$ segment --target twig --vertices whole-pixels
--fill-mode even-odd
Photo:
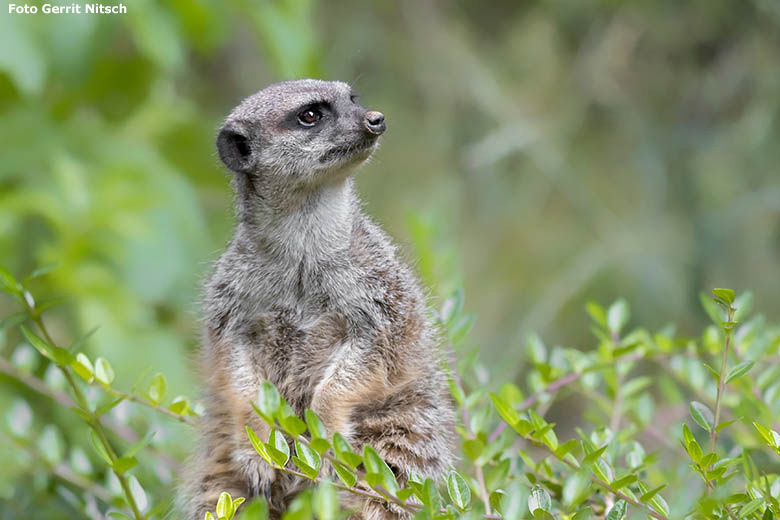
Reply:
[[[623,376],[620,372],[620,367],[617,362],[615,365],[615,376],[616,378],[614,404],[610,420],[610,427],[612,438],[615,438],[621,422],[624,402],[622,388],[623,380]],[[613,333],[611,338],[614,344],[618,345],[620,341],[620,336],[617,332]]]
[[[386,496],[356,487],[349,487],[337,482],[330,481],[336,488],[373,499],[387,502],[388,500],[402,507],[407,511],[411,513],[416,513],[424,507],[421,503],[413,501],[402,501],[388,492]],[[320,476],[312,478],[305,474],[291,468],[281,466],[274,464],[269,464],[273,469],[318,483],[327,480]],[[503,516],[488,514],[483,516],[488,520],[503,520]],[[447,513],[446,509],[442,508],[440,512]]]
[[[107,438],[102,424],[99,419],[91,409],[86,398],[67,367],[58,363],[56,364],[73,390],[76,402],[81,410],[89,417],[88,423],[96,434],[107,453],[112,466],[118,457]],[[42,319],[33,302],[23,297],[21,300],[26,310],[51,348],[57,346],[49,334]],[[126,477],[123,473],[113,470],[123,490],[127,502],[137,520],[145,520],[145,516],[141,512],[135,500]]]
[[[76,402],[66,393],[53,389],[42,380],[18,369],[4,357],[0,356],[0,372],[40,394],[51,399],[64,407],[71,408],[77,407]],[[136,443],[141,437],[131,428],[105,415],[101,415],[99,420],[104,426],[129,443]],[[162,459],[173,473],[178,473],[181,468],[181,463],[171,456],[153,446],[149,446],[150,450],[154,451],[156,455]]]
[[[91,386],[97,386],[109,393],[113,395],[149,408],[175,419],[190,426],[194,426],[196,423],[192,418],[187,416],[178,414],[166,408],[149,402],[133,394],[129,394],[121,391],[109,386],[93,382]]]
[[[573,372],[562,377],[552,382],[542,389],[529,396],[519,404],[518,410],[522,411],[529,408],[543,395],[548,393],[552,393],[577,380],[582,377],[583,373],[579,372]],[[506,422],[502,421],[497,428],[493,431],[489,437],[489,442],[493,442],[497,439],[507,426]]]
[[[39,452],[17,438],[0,432],[0,439],[5,439],[24,449],[33,457],[45,466],[51,474],[63,481],[75,486],[91,494],[106,504],[112,505],[113,496],[107,489],[81,476],[74,472],[65,464],[60,464],[52,465]]]
[[[719,433],[717,427],[719,423],[721,410],[721,400],[725,387],[725,373],[732,336],[732,328],[726,328],[725,346],[723,352],[716,397],[714,417],[714,423],[710,432],[710,452],[714,452]],[[729,305],[728,314],[728,323],[733,322],[735,310],[733,306]]]
[[[489,494],[486,487],[482,465],[475,460],[475,471],[481,499],[487,516],[492,514],[489,498]],[[452,345],[448,344],[449,361],[450,361],[452,376],[461,394],[465,396],[461,379],[457,369],[456,357]],[[465,430],[471,436],[475,436],[471,430],[469,415],[465,401],[461,406]]]
[[[594,474],[591,474],[592,481],[600,487],[621,499],[634,506],[641,509],[645,509],[649,515],[659,520],[670,520],[666,516],[656,511],[650,506],[637,501],[618,490],[614,490],[610,484]],[[545,445],[540,443],[535,443],[542,446],[554,457],[561,462],[565,464],[575,471],[581,469],[581,466],[566,459],[558,456],[555,452]]]

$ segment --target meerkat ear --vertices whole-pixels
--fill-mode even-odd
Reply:
[[[251,163],[251,149],[248,138],[244,131],[232,126],[225,126],[219,132],[216,144],[220,158],[227,167],[234,172],[239,173],[245,173],[250,169]]]

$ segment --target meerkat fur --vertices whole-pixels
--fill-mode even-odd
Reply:
[[[204,337],[199,361],[203,379],[205,414],[200,422],[198,447],[184,478],[181,506],[188,520],[203,520],[206,511],[213,511],[220,491],[248,498],[266,496],[273,518],[278,518],[307,481],[270,468],[255,452],[244,429],[248,424],[265,440],[270,430],[250,406],[264,380],[272,382],[300,417],[308,407],[318,414],[329,433],[339,432],[358,450],[368,443],[387,461],[402,485],[413,471],[436,480],[452,466],[454,414],[437,346],[437,335],[427,315],[425,298],[412,272],[401,260],[389,237],[363,213],[353,182],[354,170],[373,153],[385,128],[384,116],[361,106],[349,84],[306,79],[273,84],[242,101],[224,121],[217,138],[218,155],[231,172],[237,203],[235,236],[215,266],[204,293]],[[408,517],[402,509],[344,492],[341,503],[354,511],[354,518],[386,519]]]

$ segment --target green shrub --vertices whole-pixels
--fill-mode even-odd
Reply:
[[[421,518],[641,518],[729,518],[769,519],[780,517],[780,426],[779,327],[767,326],[762,316],[750,317],[751,294],[737,296],[729,289],[716,289],[700,301],[713,323],[697,338],[677,337],[671,325],[656,333],[630,327],[629,305],[622,299],[606,308],[592,302],[587,305],[596,344],[580,348],[547,347],[538,336],[530,336],[523,348],[507,347],[506,362],[525,363],[525,384],[495,383],[467,339],[475,317],[464,313],[462,291],[445,301],[435,318],[446,334],[446,361],[451,367],[450,389],[462,416],[459,426],[461,463],[439,485],[414,475],[403,486],[377,452],[367,445],[357,453],[342,436],[329,437],[314,412],[298,418],[272,385],[264,383],[253,406],[272,428],[270,438],[262,439],[247,427],[247,440],[268,465],[317,483],[296,499],[284,518],[292,520],[345,518],[338,504],[338,489],[395,503]],[[16,300],[21,311],[3,319],[0,329],[18,329],[25,342],[0,363],[0,369],[14,383],[52,400],[55,421],[38,431],[30,426],[47,413],[20,399],[9,411],[5,439],[30,455],[29,464],[45,470],[55,482],[54,491],[72,506],[90,516],[107,511],[112,518],[163,518],[169,513],[173,491],[170,475],[178,465],[152,438],[168,422],[191,424],[198,420],[198,406],[183,396],[168,400],[166,378],[159,372],[126,392],[115,385],[115,370],[105,358],[90,359],[81,351],[88,336],[65,349],[54,342],[43,317],[47,304],[38,304],[26,287],[43,270],[20,282],[0,268],[0,286]],[[268,510],[262,500],[223,494],[208,519],[266,519]],[[141,423],[132,413],[118,414],[116,408],[126,402],[150,411]],[[41,366],[31,356],[30,346],[45,360]],[[56,367],[62,377],[52,376],[49,367]],[[72,425],[74,415],[82,425]]]

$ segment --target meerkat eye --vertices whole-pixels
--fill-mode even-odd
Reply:
[[[302,125],[307,127],[311,127],[315,125],[322,117],[322,113],[318,110],[313,108],[309,108],[304,110],[298,114],[298,122]]]

